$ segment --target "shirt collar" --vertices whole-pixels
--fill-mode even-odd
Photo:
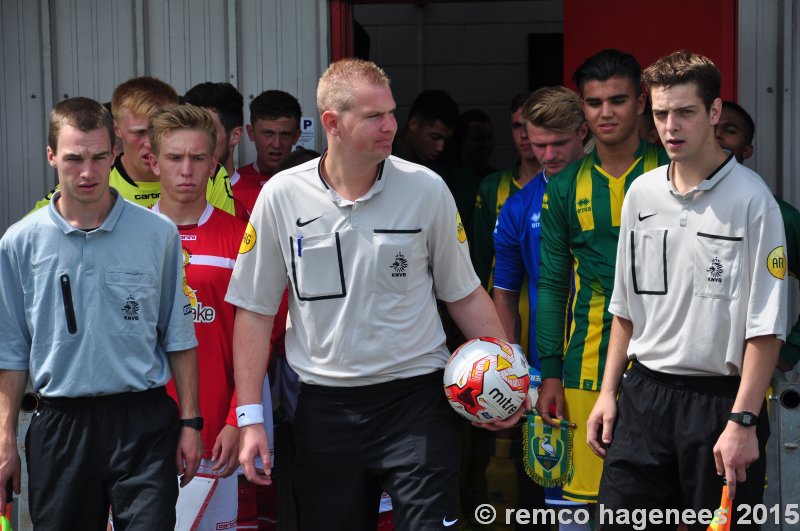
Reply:
[[[110,186],[110,190],[114,198],[114,204],[102,224],[93,232],[102,231],[111,232],[114,228],[121,215],[126,203],[125,199],[120,196],[116,189]],[[61,191],[59,190],[54,193],[52,198],[48,207],[50,216],[55,225],[61,229],[64,234],[69,234],[73,232],[84,232],[79,228],[74,227],[66,221],[55,207],[55,203],[61,196]]]

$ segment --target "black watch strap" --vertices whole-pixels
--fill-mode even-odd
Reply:
[[[182,427],[187,427],[192,428],[201,432],[204,426],[204,421],[203,417],[194,417],[196,418],[185,419],[181,419],[180,422]]]
[[[752,427],[758,425],[758,416],[751,412],[747,411],[741,411],[743,412],[731,413],[729,417],[729,420],[746,427]]]

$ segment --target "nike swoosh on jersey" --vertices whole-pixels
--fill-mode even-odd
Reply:
[[[640,222],[650,217],[657,215],[660,212],[658,212],[644,216],[642,216],[641,211],[638,215],[638,218]]]
[[[449,520],[445,517],[444,519],[443,517],[442,523],[444,527],[449,527],[453,525],[458,522],[458,518],[452,519],[454,520]]]
[[[296,221],[296,225],[299,227],[303,227],[321,218],[322,216],[320,215],[315,218],[305,221],[301,221],[301,218],[298,217]]]

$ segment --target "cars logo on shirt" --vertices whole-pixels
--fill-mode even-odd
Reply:
[[[769,254],[767,258],[767,267],[770,273],[775,277],[782,280],[784,279],[786,271],[786,263],[783,246],[780,246],[773,249]]]
[[[244,254],[250,251],[254,246],[256,242],[257,238],[255,229],[251,223],[249,222],[243,235],[239,250],[239,254]]]

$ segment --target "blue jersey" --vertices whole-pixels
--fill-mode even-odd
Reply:
[[[532,366],[539,368],[539,362],[536,348],[535,321],[540,250],[540,220],[543,197],[547,181],[543,170],[516,194],[508,198],[501,210],[494,231],[494,243],[496,255],[494,273],[494,287],[511,291],[520,291],[527,272],[530,305],[529,322],[529,349],[528,358]]]

